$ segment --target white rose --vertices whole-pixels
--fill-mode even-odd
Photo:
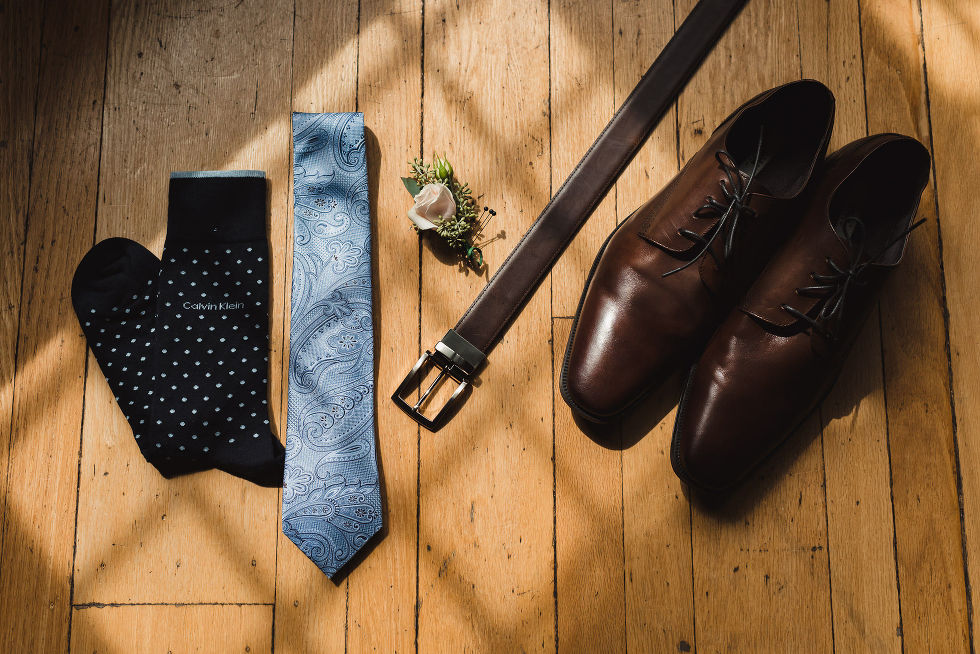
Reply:
[[[455,215],[456,211],[455,201],[451,192],[445,185],[437,183],[425,185],[415,197],[415,204],[408,212],[408,216],[421,231],[435,228],[434,221],[451,218]]]

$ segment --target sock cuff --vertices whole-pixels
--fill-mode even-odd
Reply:
[[[181,240],[228,243],[233,242],[266,241],[266,180],[264,171],[246,170],[227,171],[192,171],[172,173],[170,178],[167,240]]]

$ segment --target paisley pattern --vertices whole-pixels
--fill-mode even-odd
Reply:
[[[363,118],[359,113],[325,114],[293,113],[294,166],[294,234],[286,456],[282,512],[283,532],[330,578],[382,527],[380,487],[375,447],[370,223]]]

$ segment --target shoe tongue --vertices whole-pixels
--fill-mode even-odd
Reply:
[[[853,253],[865,258],[868,254],[864,251],[867,245],[866,240],[865,225],[860,219],[852,216],[844,216],[833,222],[833,227],[834,231],[842,243]]]
[[[757,176],[751,183],[751,187],[748,189],[750,193],[754,194],[770,196],[772,195],[769,189],[759,181]],[[749,174],[739,168],[738,172],[743,185],[747,185],[749,181]]]

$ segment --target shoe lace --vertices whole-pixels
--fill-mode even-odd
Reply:
[[[723,261],[728,261],[734,246],[734,241],[739,221],[742,216],[754,217],[757,213],[747,205],[751,195],[750,188],[757,172],[763,141],[763,130],[760,129],[756,152],[751,171],[744,182],[733,156],[725,149],[716,152],[715,157],[725,174],[725,178],[719,181],[722,198],[721,202],[711,195],[706,196],[705,203],[691,214],[697,219],[716,219],[717,222],[708,238],[687,228],[678,228],[677,233],[702,247],[690,260],[678,267],[663,274],[662,277],[667,277],[687,268],[707,255],[711,256],[717,266],[721,267],[722,263],[712,249],[713,244],[720,234],[725,233],[722,251]]]
[[[836,341],[837,336],[832,329],[827,326],[835,320],[839,325],[848,295],[853,287],[866,283],[859,278],[869,266],[879,264],[885,252],[925,222],[925,218],[912,224],[886,244],[876,255],[869,257],[864,256],[866,230],[863,222],[858,217],[846,217],[841,224],[841,230],[847,237],[852,246],[849,261],[846,266],[841,266],[828,255],[825,260],[832,272],[825,274],[810,272],[810,278],[815,284],[796,288],[797,295],[824,299],[824,304],[814,317],[787,304],[783,304],[779,307],[795,318],[802,321],[828,341]]]

